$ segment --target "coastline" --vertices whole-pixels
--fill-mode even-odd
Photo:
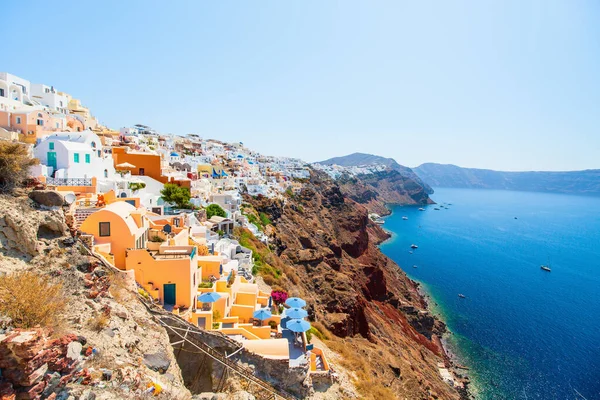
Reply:
[[[429,293],[424,288],[423,284],[407,276],[416,288],[421,301],[425,305],[425,309],[444,324],[444,332],[440,335],[432,334],[432,340],[441,350],[445,366],[460,385],[455,387],[460,396],[461,400],[471,400],[475,398],[470,388],[471,382],[468,371],[471,370],[464,365],[460,357],[451,350],[447,340],[448,336],[453,334],[440,314],[434,310],[431,304],[437,304]],[[379,225],[382,229],[387,234],[387,238],[377,243],[378,247],[394,238],[397,233],[387,230],[383,225]],[[405,206],[401,204],[390,204],[386,203],[385,206],[388,212],[384,217],[387,218],[392,216],[393,212],[388,205]],[[393,260],[401,270],[406,274],[402,267]],[[406,205],[409,206],[417,206],[415,205]]]

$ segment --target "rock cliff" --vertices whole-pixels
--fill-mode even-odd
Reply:
[[[389,210],[385,204],[403,204],[407,205],[428,204],[435,203],[430,199],[425,187],[418,182],[408,177],[393,169],[385,169],[387,170],[353,177],[346,176],[339,178],[338,183],[341,191],[348,197],[358,203],[362,204],[371,212],[383,215],[389,214]]]
[[[362,192],[365,197],[356,199],[367,205],[382,194],[373,189],[375,182],[356,182],[362,186],[360,190],[352,192],[345,186],[353,183],[338,184],[319,172],[313,172],[310,179],[298,194],[288,196],[284,201],[246,196],[245,200],[258,212],[267,214],[272,223],[268,228],[274,252],[279,260],[289,267],[282,270],[286,274],[276,282],[294,294],[307,299],[310,317],[333,334],[328,346],[344,357],[344,365],[355,373],[357,386],[364,396],[372,398],[399,398],[422,399],[436,398],[459,399],[458,391],[442,381],[437,369],[437,363],[442,362],[441,351],[432,336],[444,332],[445,326],[429,313],[415,283],[408,278],[398,266],[380,252],[376,245],[387,236],[383,229],[369,221],[367,208],[351,198],[353,192],[357,196]],[[368,190],[373,190],[373,198],[369,197]]]
[[[175,361],[167,333],[151,317],[136,299],[134,282],[102,265],[71,237],[61,208],[44,209],[37,203],[24,196],[0,196],[0,275],[7,277],[23,273],[27,277],[42,277],[42,281],[59,288],[64,307],[51,324],[34,327],[19,327],[5,315],[0,317],[0,398],[99,399],[131,399],[145,397],[152,390],[160,399],[187,399],[192,397],[184,385],[179,367]],[[42,294],[24,290],[17,293],[4,291],[0,301],[26,309],[29,303],[34,304]],[[21,282],[20,288],[30,289],[34,287]]]

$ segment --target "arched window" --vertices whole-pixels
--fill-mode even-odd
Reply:
[[[91,142],[91,147],[95,149],[96,147],[96,143],[95,142]]]
[[[104,178],[108,178],[108,172],[106,168],[104,171]]]
[[[43,117],[42,113],[38,113],[38,118],[43,118]]]

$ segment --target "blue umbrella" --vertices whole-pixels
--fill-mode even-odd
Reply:
[[[299,333],[303,332],[308,331],[311,327],[310,323],[304,320],[300,319],[292,319],[292,320],[286,322],[286,328],[292,331],[292,332]]]
[[[308,314],[307,311],[301,308],[290,308],[285,311],[285,315],[290,318],[293,319],[301,319],[307,317]]]
[[[271,311],[267,309],[263,308],[264,309],[260,309],[254,312],[253,315],[254,318],[262,321],[267,319],[271,317],[272,315]]]
[[[211,303],[215,302],[221,298],[221,295],[215,292],[208,292],[198,296],[198,301],[199,301],[203,303]]]
[[[301,308],[307,305],[305,301],[301,299],[296,297],[291,297],[293,298],[288,298],[285,303],[287,305],[293,308]]]

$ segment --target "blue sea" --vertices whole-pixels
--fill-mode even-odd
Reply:
[[[399,264],[410,277],[419,282],[431,297],[434,312],[439,313],[452,333],[448,337],[449,347],[469,369],[473,392],[477,399],[600,399],[600,198],[542,193],[438,188],[432,198],[439,204],[452,204],[436,212],[437,205],[425,206],[426,211],[418,211],[418,207],[394,206],[383,227],[394,235],[381,246],[382,251]],[[549,264],[552,272],[540,270],[541,264]],[[411,255],[409,246],[414,243],[419,246]]]

